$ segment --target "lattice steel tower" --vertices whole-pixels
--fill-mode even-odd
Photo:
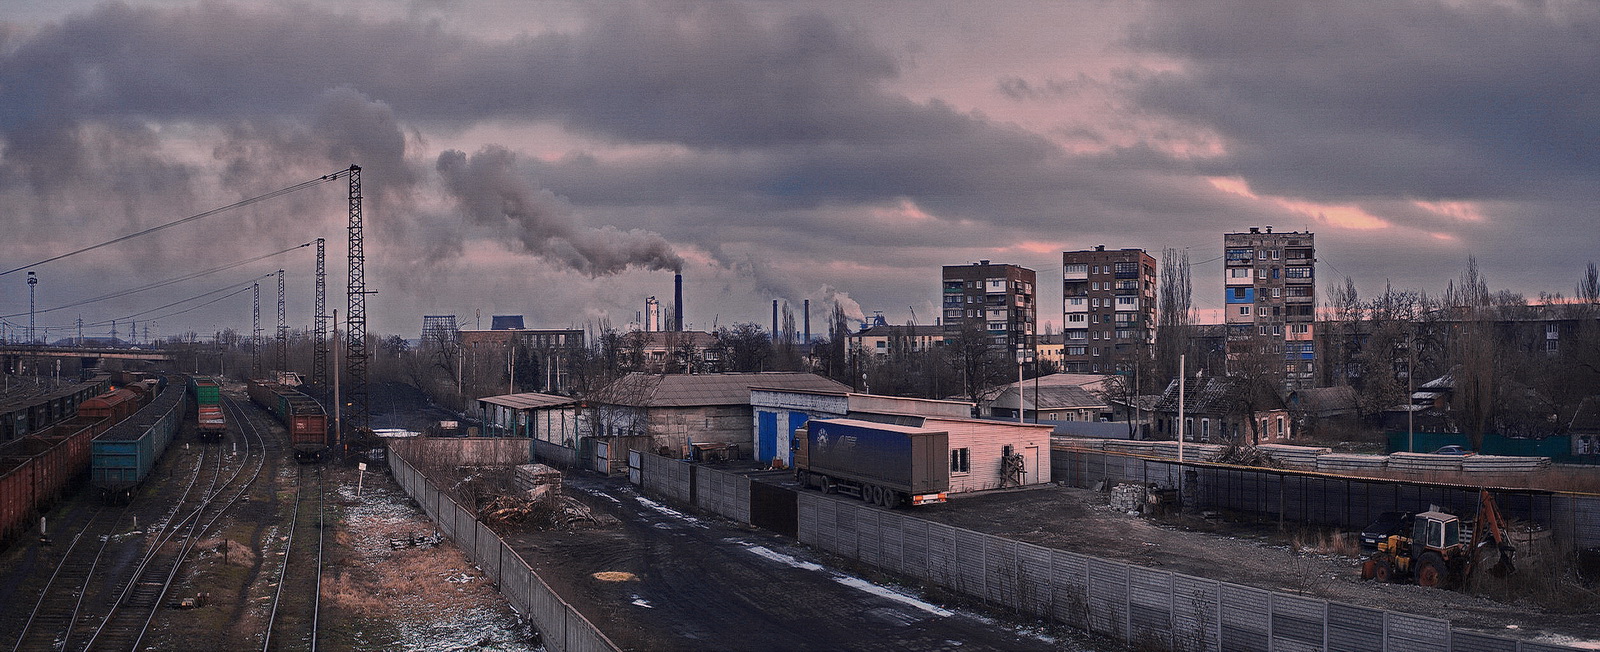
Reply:
[[[329,380],[328,375],[328,359],[325,256],[325,240],[317,237],[316,242],[315,296],[313,320],[313,358],[311,384],[319,388],[327,388]]]
[[[277,346],[277,372],[287,371],[287,336],[288,330],[286,318],[285,291],[285,271],[281,268],[277,273],[277,332],[276,336]]]
[[[259,282],[252,284],[253,303],[252,318],[252,378],[260,378],[262,371],[260,356],[260,351],[262,343],[262,331],[260,323],[259,288]]]
[[[344,384],[346,410],[342,418],[350,432],[361,433],[369,428],[368,364],[366,310],[366,289],[364,279],[364,242],[362,218],[362,198],[360,184],[360,167],[353,163],[348,170],[349,239],[348,252],[346,378]]]

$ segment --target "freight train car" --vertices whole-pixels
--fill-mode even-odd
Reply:
[[[78,416],[0,447],[0,542],[7,541],[32,525],[34,519],[45,511],[89,465],[92,440],[123,418],[136,411],[140,395],[134,392],[115,390],[105,395],[83,402]]]
[[[106,391],[111,386],[111,375],[102,373],[86,381],[38,391],[23,392],[15,385],[0,398],[0,442],[11,441],[45,429],[56,422],[72,418],[81,403]]]
[[[148,404],[128,418],[108,429],[93,440],[91,447],[91,483],[107,501],[125,502],[148,476],[165,451],[181,423],[187,404],[187,393],[183,387],[159,383],[162,388]]]
[[[271,412],[286,428],[297,458],[302,461],[314,461],[319,459],[329,448],[328,416],[320,403],[295,388],[273,382],[252,380],[249,385],[249,395],[252,401]]]
[[[226,433],[226,424],[220,399],[220,386],[212,377],[194,376],[189,381],[190,400],[195,404],[197,419],[197,437],[203,441],[220,441]]]

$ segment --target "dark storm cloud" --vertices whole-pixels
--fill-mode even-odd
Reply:
[[[1129,40],[1134,47],[1180,60],[1178,72],[1140,74],[1132,80],[1132,91],[1143,107],[1217,130],[1228,141],[1229,155],[1205,172],[1244,175],[1261,192],[1314,197],[1367,196],[1488,199],[1533,198],[1593,185],[1600,149],[1600,93],[1600,5],[1589,3],[1400,2],[1290,3],[1238,0],[1230,3],[1162,3]]]

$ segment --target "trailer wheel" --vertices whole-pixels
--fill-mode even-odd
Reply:
[[[834,482],[830,476],[822,476],[821,481],[821,491],[826,494],[830,494],[835,493],[836,489]]]
[[[875,485],[867,485],[862,492],[862,499],[869,504],[881,504],[882,500],[882,488]]]

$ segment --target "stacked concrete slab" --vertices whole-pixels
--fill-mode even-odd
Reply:
[[[1105,449],[1106,442],[1111,440],[1096,438],[1078,438],[1053,436],[1051,439],[1052,444],[1071,448],[1101,451]]]
[[[1212,458],[1223,450],[1224,446],[1212,444],[1185,442],[1183,449],[1183,461],[1205,461]],[[1178,453],[1178,442],[1172,441],[1158,441],[1152,442],[1152,452],[1155,456],[1170,459],[1177,459]]]
[[[1476,455],[1466,457],[1461,460],[1462,471],[1472,473],[1518,473],[1533,472],[1547,468],[1552,464],[1549,457],[1496,456]]]
[[[1383,455],[1369,455],[1328,453],[1316,457],[1316,470],[1329,473],[1341,473],[1353,471],[1379,471],[1386,468],[1389,458]]]
[[[1331,449],[1326,447],[1315,447],[1275,444],[1262,444],[1255,447],[1260,451],[1269,455],[1287,468],[1306,470],[1314,470],[1318,468],[1318,456],[1331,453]]]
[[[1153,447],[1155,442],[1149,441],[1107,440],[1104,445],[1104,450],[1108,452],[1114,452],[1137,455],[1151,455]]]
[[[1419,453],[1397,452],[1389,456],[1388,469],[1419,474],[1440,472],[1455,473],[1461,471],[1463,456]]]

